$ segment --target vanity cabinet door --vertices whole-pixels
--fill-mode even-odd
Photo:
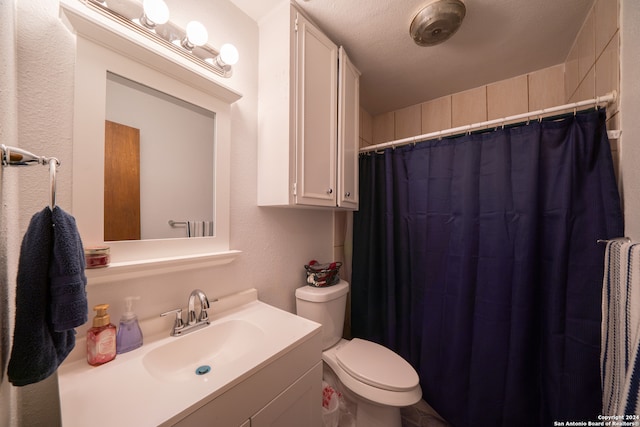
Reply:
[[[312,368],[251,418],[251,427],[286,427],[295,426],[321,427],[322,389],[321,385],[322,379],[322,362],[319,362]]]
[[[296,97],[297,101],[296,114],[296,179],[295,198],[297,204],[320,206],[336,206],[337,189],[336,184],[337,113],[338,57],[338,47],[318,29],[298,12],[295,23],[296,33]]]
[[[359,83],[360,73],[350,61],[343,47],[339,49],[339,87],[338,130],[338,189],[337,200],[338,206],[351,209],[358,209],[358,164],[359,142],[359,120],[360,116],[359,107]]]

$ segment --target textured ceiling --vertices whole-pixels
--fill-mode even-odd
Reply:
[[[361,106],[374,115],[527,73],[564,62],[594,0],[464,0],[467,9],[466,16],[459,31],[442,44],[431,47],[418,47],[409,36],[409,25],[414,15],[431,0],[297,0],[298,4],[335,43],[344,46],[352,60],[361,72]],[[282,0],[230,0],[257,21]]]

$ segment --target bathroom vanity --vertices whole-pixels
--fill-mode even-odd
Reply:
[[[320,325],[259,301],[256,290],[252,289],[220,299],[211,305],[211,325],[180,337],[169,337],[169,327],[161,334],[149,337],[141,348],[118,356],[112,362],[96,367],[89,366],[84,359],[62,364],[58,376],[63,427],[106,426],[197,426],[204,425],[254,427],[264,426],[321,426],[322,369]]]

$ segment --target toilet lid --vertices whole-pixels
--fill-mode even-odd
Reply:
[[[392,391],[405,391],[415,388],[419,382],[418,376],[412,366],[396,353],[378,344],[368,341],[355,338],[338,349],[336,353],[338,364],[348,373],[360,381],[375,387]]]

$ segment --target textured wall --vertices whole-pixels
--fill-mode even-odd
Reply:
[[[9,355],[12,331],[13,306],[15,282],[16,243],[17,203],[17,184],[15,176],[4,168],[0,167],[0,237],[0,305],[0,426],[17,427],[17,394],[6,378],[6,369]],[[0,50],[2,57],[0,64],[0,137],[0,143],[7,145],[14,143],[17,137],[16,68],[16,57],[14,41],[15,21],[15,3],[11,1],[0,0]]]

